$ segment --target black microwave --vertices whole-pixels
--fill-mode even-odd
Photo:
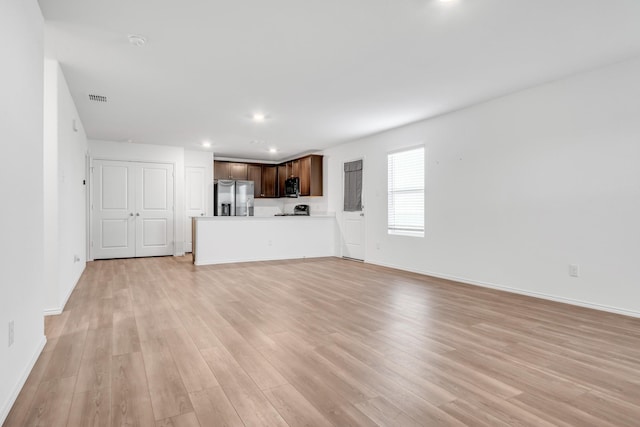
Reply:
[[[285,196],[288,197],[299,197],[300,191],[300,187],[299,178],[297,177],[292,177],[285,180]]]

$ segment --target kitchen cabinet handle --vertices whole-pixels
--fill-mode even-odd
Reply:
[[[138,213],[136,213],[136,216],[140,216],[140,214]]]
[[[131,213],[130,212],[129,216],[133,216],[135,214]]]

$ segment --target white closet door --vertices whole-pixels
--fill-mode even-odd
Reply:
[[[206,179],[205,168],[201,167],[185,167],[185,204],[186,208],[185,235],[185,245],[184,249],[186,253],[192,252],[192,217],[204,216],[206,209]]]
[[[94,194],[92,207],[93,221],[93,239],[92,244],[93,258],[98,259],[131,257],[135,256],[135,229],[136,225],[135,214],[135,195],[133,190],[134,168],[133,164],[129,162],[103,161],[94,161],[93,181],[93,188]]]
[[[136,178],[135,183],[136,217],[136,256],[140,257],[149,256],[172,255],[174,251],[173,246],[174,235],[173,178],[173,165],[165,164],[138,163],[135,169]]]

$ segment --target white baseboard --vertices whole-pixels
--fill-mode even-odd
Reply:
[[[66,304],[77,284],[77,281],[76,283],[69,291],[60,307],[49,308],[44,310],[44,314],[45,316],[58,315],[62,313]]]
[[[640,312],[621,308],[615,307],[589,302],[553,295],[533,291],[529,291],[496,284],[488,282],[484,282],[480,281],[427,271],[421,271],[413,269],[409,269],[390,264],[365,261],[367,263],[410,272],[458,282],[466,284],[478,286],[542,299],[603,311],[633,317],[640,318]]]
[[[61,306],[57,307],[49,308],[44,310],[44,316],[58,315],[62,313],[72,293],[75,289],[83,273],[86,268],[86,263],[85,266],[80,273],[77,278],[73,286],[69,290],[63,301]]]
[[[0,425],[2,425],[6,419],[21,390],[45,346],[47,341],[45,336],[43,335],[42,339],[35,352],[28,364],[25,368],[17,383],[14,387],[9,397],[0,410]]]
[[[334,254],[313,254],[315,255],[303,256],[292,256],[272,257],[248,258],[221,260],[210,259],[208,260],[197,260],[193,265],[199,266],[236,263],[259,262],[273,261],[294,260],[320,258],[336,257]]]

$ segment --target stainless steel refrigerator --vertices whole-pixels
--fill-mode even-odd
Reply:
[[[214,184],[214,216],[254,216],[254,181],[227,180],[216,180]]]

